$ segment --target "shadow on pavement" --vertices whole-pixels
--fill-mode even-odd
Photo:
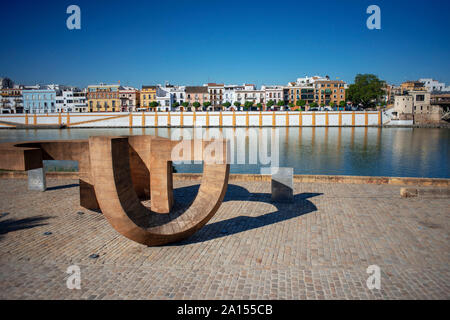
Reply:
[[[197,243],[227,236],[254,229],[259,228],[294,218],[313,212],[317,210],[316,206],[307,199],[322,195],[322,193],[305,193],[294,195],[294,199],[292,203],[277,203],[271,202],[271,193],[251,193],[246,189],[240,186],[229,184],[226,195],[223,202],[232,201],[246,201],[267,203],[276,207],[276,211],[257,216],[247,216],[243,215],[212,223],[206,225],[189,238],[171,245],[176,246]],[[174,198],[179,201],[186,203],[193,200],[198,192],[199,185],[179,188],[174,190]]]

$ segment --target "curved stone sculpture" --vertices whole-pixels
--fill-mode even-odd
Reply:
[[[150,136],[112,137],[99,136],[79,141],[46,141],[19,143],[9,143],[0,145],[0,167],[4,169],[17,170],[28,170],[42,167],[42,160],[79,160],[80,174],[80,205],[89,204],[90,208],[98,206],[111,225],[121,234],[134,241],[151,246],[165,244],[183,239],[193,234],[205,224],[216,213],[224,198],[228,182],[229,172],[229,152],[227,142],[222,140],[206,141],[197,140],[191,141],[172,141],[168,139]],[[204,170],[201,184],[196,198],[184,213],[172,212],[173,201],[172,178],[172,162],[177,160],[204,161]],[[141,199],[150,197],[151,201],[150,209],[141,204]]]

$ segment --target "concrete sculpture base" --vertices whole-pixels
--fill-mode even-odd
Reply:
[[[271,190],[272,192],[272,201],[277,202],[286,202],[288,203],[293,202],[294,197],[293,196],[293,168],[272,168]]]
[[[121,234],[134,241],[151,246],[165,244],[183,239],[191,235],[203,226],[216,213],[222,202],[227,188],[229,173],[229,147],[227,141],[222,140],[202,141],[172,141],[168,139],[151,136],[107,137],[91,137],[87,140],[65,141],[46,141],[0,144],[0,168],[8,170],[34,170],[43,168],[42,160],[74,160],[79,162],[80,190],[80,205],[89,209],[100,209],[111,225]],[[170,214],[174,202],[172,180],[172,161],[187,161],[204,161],[204,170],[201,184],[196,198],[184,213]],[[141,205],[141,200],[151,198],[151,208]]]

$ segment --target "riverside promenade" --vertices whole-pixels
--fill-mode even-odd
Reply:
[[[275,204],[270,201],[270,181],[230,181],[224,202],[210,222],[190,238],[179,243],[157,247],[146,247],[125,238],[117,233],[100,213],[87,210],[79,206],[78,180],[58,179],[49,178],[47,192],[27,191],[27,179],[0,179],[1,194],[0,203],[0,299],[450,299],[450,246],[448,240],[450,225],[450,199],[446,197],[400,198],[400,185],[326,183],[294,183],[294,204]],[[198,188],[198,181],[174,180],[174,195],[178,206],[186,205],[194,198]],[[66,287],[67,267],[78,264],[81,271],[81,290],[71,290]],[[381,267],[381,288],[370,290],[366,287],[367,269],[371,264]],[[89,258],[93,254],[98,254],[98,258]]]

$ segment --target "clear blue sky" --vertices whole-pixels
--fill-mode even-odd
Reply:
[[[326,1],[276,0],[268,1],[224,0],[119,1],[109,0],[83,1],[79,0],[37,1],[4,1],[0,15],[1,38],[0,63],[0,76],[8,76],[19,84],[56,83],[82,86],[102,82],[117,82],[138,87],[147,84],[163,83],[167,80],[175,84],[202,84],[208,82],[271,84],[285,84],[301,76],[320,74],[352,82],[356,73],[373,73],[393,84],[428,76],[450,84],[449,0],[408,1],[398,0],[340,0]],[[81,7],[81,30],[67,30],[66,25],[66,9],[72,3]],[[366,9],[371,3],[381,7],[381,30],[368,30]]]

